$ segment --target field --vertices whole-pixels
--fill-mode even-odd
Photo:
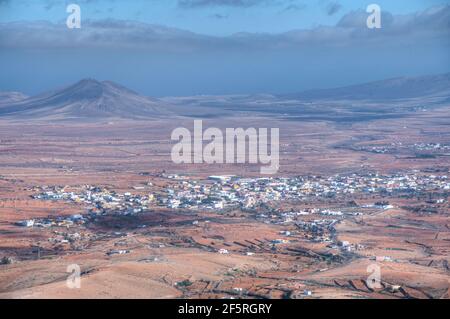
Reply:
[[[309,196],[303,199],[269,202],[255,208],[199,209],[170,208],[155,204],[146,211],[132,216],[108,214],[82,224],[46,227],[21,227],[14,224],[24,220],[85,214],[89,205],[62,200],[44,200],[32,198],[45,187],[64,187],[77,189],[88,184],[124,193],[141,194],[159,194],[179,182],[167,176],[175,173],[184,179],[207,183],[209,175],[235,175],[248,178],[259,177],[259,165],[240,165],[174,164],[170,158],[172,130],[177,127],[192,128],[193,118],[180,117],[166,120],[114,120],[78,123],[0,120],[0,258],[7,257],[12,261],[0,266],[0,298],[214,298],[231,297],[254,298],[449,298],[450,270],[450,220],[449,191],[442,188],[410,193],[349,193],[333,197]],[[450,145],[450,107],[441,107],[424,112],[416,112],[403,116],[355,121],[259,115],[213,118],[204,121],[204,127],[280,127],[280,168],[277,177],[344,175],[376,173],[383,174],[413,174],[419,179],[433,175],[443,178],[450,173],[449,151],[432,145]],[[294,222],[279,221],[278,213],[294,211],[314,212],[314,209],[340,210],[349,214],[338,217],[305,213]],[[81,289],[70,289],[66,286],[67,266],[77,263],[81,268]],[[323,223],[337,218],[335,226],[324,229],[322,236],[331,240],[318,240],[318,232],[298,225],[306,225],[320,218]],[[372,287],[367,281],[371,267],[380,267],[379,287]],[[57,239],[75,233],[79,236],[74,242]],[[380,201],[389,202],[390,208],[380,208],[373,204]],[[353,249],[345,250],[345,242],[351,243]],[[127,253],[107,253],[120,249]]]

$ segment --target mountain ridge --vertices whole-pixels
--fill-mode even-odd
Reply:
[[[318,89],[308,90],[297,93],[283,95],[284,97],[310,100],[315,99],[321,100],[322,99],[326,100],[331,99],[368,100],[366,99],[376,100],[405,99],[428,96],[446,96],[450,97],[450,72],[444,74],[407,77],[398,77],[341,87],[325,89]]]
[[[4,93],[6,103],[0,103],[0,117],[10,117],[32,119],[107,119],[111,118],[138,119],[148,119],[166,117],[207,117],[230,116],[244,112],[270,114],[293,114],[319,112],[317,105],[323,106],[329,104],[339,108],[344,105],[347,110],[354,109],[357,115],[361,110],[368,111],[375,102],[381,108],[373,111],[381,111],[384,105],[394,104],[398,107],[423,103],[430,105],[450,104],[450,73],[414,77],[400,77],[337,88],[312,90],[292,94],[278,95],[263,94],[243,95],[225,95],[197,96],[181,98],[153,98],[145,96],[112,81],[99,81],[91,78],[83,79],[71,85],[31,97],[26,97],[19,93]],[[316,105],[312,107],[311,102]]]
[[[164,106],[164,102],[143,96],[119,84],[109,81],[98,81],[94,79],[88,78],[80,80],[76,83],[58,90],[51,91],[16,102],[3,107],[0,111],[0,115],[9,116],[20,115],[26,117],[58,117],[81,118],[105,118],[112,117],[127,118],[154,117],[167,116],[170,112]]]

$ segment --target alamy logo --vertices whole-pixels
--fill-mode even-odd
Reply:
[[[367,268],[367,272],[370,273],[370,274],[366,280],[366,282],[367,286],[371,289],[380,289],[382,288],[381,281],[381,267],[376,264],[369,264]]]
[[[67,272],[70,273],[66,281],[66,286],[70,289],[80,289],[81,287],[81,269],[79,265],[77,264],[72,264],[67,267]]]
[[[221,164],[225,163],[230,164],[241,164],[245,163],[266,165],[260,168],[261,174],[274,174],[278,172],[279,166],[279,128],[270,128],[270,142],[268,128],[248,128],[244,130],[243,128],[226,128],[225,133],[225,139],[222,131],[218,128],[211,127],[203,131],[203,120],[195,120],[193,136],[187,128],[177,128],[171,133],[171,139],[179,142],[173,146],[171,154],[172,161],[178,164],[187,163],[189,164],[194,163]],[[203,145],[206,140],[207,144]]]
[[[371,4],[366,8],[367,13],[370,13],[366,21],[367,27],[370,29],[380,29],[381,27],[381,8],[379,5],[375,4]]]
[[[66,24],[69,29],[77,29],[81,28],[81,9],[79,5],[75,4],[69,4],[66,9],[66,12],[71,14],[67,17]]]

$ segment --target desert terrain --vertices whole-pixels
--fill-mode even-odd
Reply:
[[[434,105],[431,98],[418,103],[416,98],[394,103],[378,101],[376,115],[370,102],[364,111],[346,107],[346,102],[313,102],[309,112],[294,111],[292,96],[276,102],[270,97],[253,97],[251,103],[242,97],[230,97],[221,102],[223,114],[212,117],[211,96],[194,99],[168,98],[163,101],[169,111],[156,118],[122,118],[122,113],[102,119],[88,120],[62,119],[66,106],[53,113],[44,110],[42,114],[50,118],[0,116],[0,295],[1,299],[20,298],[409,298],[431,299],[449,298],[450,264],[450,105],[441,99]],[[203,118],[205,127],[253,127],[280,128],[280,169],[275,176],[262,176],[257,164],[176,164],[171,161],[171,131],[178,127],[192,128],[194,118]],[[72,290],[67,285],[71,264],[80,266],[81,286]],[[229,192],[231,200],[192,203],[196,199]],[[374,286],[369,282],[374,269],[380,270]],[[210,179],[211,175],[234,176],[225,180]],[[193,103],[189,116],[179,109]],[[274,102],[283,109],[275,113],[271,110]],[[246,199],[234,204],[233,196]],[[23,101],[25,113],[31,108]],[[331,108],[337,116],[329,116]]]

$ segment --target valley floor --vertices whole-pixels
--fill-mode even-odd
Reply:
[[[303,200],[270,202],[251,209],[238,208],[205,210],[170,208],[155,204],[136,216],[108,215],[73,224],[53,224],[49,227],[20,227],[16,222],[43,219],[59,220],[87,212],[89,205],[63,200],[44,200],[32,198],[45,187],[78,187],[92,185],[122,193],[141,194],[158,193],[177,182],[167,176],[177,174],[188,180],[208,184],[207,176],[229,174],[252,178],[259,178],[259,165],[176,165],[170,161],[171,131],[177,127],[192,128],[193,119],[180,118],[172,121],[111,121],[98,123],[22,122],[0,121],[0,257],[10,258],[11,264],[0,265],[0,298],[213,298],[232,297],[255,298],[449,298],[450,270],[450,216],[449,191],[443,188],[412,193],[378,194],[354,193],[331,198],[308,196]],[[450,175],[449,152],[444,146],[450,145],[449,108],[440,109],[403,118],[347,123],[336,123],[325,121],[305,121],[260,117],[209,119],[204,121],[204,127],[279,127],[281,136],[279,176],[330,176],[369,173],[391,174],[404,173],[442,177]],[[79,265],[81,270],[81,289],[67,288],[69,265]],[[310,212],[289,221],[279,219],[286,212]],[[379,286],[369,285],[375,268],[380,271]],[[325,210],[347,212],[342,216],[325,216]],[[323,224],[336,220],[331,227],[313,228],[320,220]],[[389,202],[388,208],[375,207],[376,202]]]

